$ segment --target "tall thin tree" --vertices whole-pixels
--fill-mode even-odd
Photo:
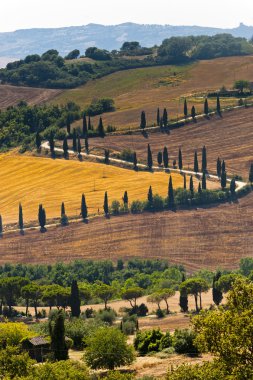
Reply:
[[[143,129],[147,128],[146,127],[146,118],[145,111],[142,111],[141,114],[140,128]]]
[[[191,112],[191,116],[194,121],[196,117],[196,111],[195,106],[192,106]]]
[[[222,171],[221,176],[221,187],[223,191],[225,190],[227,183],[227,178],[226,171]]]
[[[161,109],[157,108],[157,115],[156,120],[157,126],[160,126],[160,110]]]
[[[82,194],[81,203],[81,215],[83,220],[85,220],[87,218],[88,214],[88,212],[86,202],[85,196],[86,195]]]
[[[172,176],[170,176],[168,190],[168,206],[171,210],[172,209],[175,207],[174,196],[174,191],[173,187]]]
[[[203,146],[202,151],[202,171],[203,173],[207,171],[207,151],[205,146]]]
[[[204,114],[207,116],[209,113],[209,109],[208,100],[209,99],[205,98],[204,107]]]
[[[178,166],[181,171],[183,167],[182,155],[182,152],[180,148],[179,147],[178,160]]]
[[[202,179],[202,189],[205,190],[206,190],[207,186],[206,185],[206,176],[205,172],[203,172]]]
[[[63,312],[62,310],[58,310],[55,318],[54,323],[50,322],[49,331],[50,331],[51,341],[51,350],[56,361],[65,360],[69,359],[68,358],[68,350],[67,345],[65,339],[65,334],[64,317]]]
[[[73,151],[77,151],[77,138],[76,129],[73,129],[73,133],[72,140],[73,142],[72,147]]]
[[[220,179],[221,176],[221,173],[222,169],[221,162],[220,158],[218,156],[216,167],[217,175]]]
[[[137,170],[138,166],[136,165],[138,165],[137,156],[136,152],[134,152],[133,157],[133,164],[134,170]]]
[[[65,159],[68,158],[68,148],[69,150],[68,145],[68,141],[66,136],[65,135],[63,142],[63,154]]]
[[[78,285],[76,280],[73,280],[71,286],[70,305],[71,309],[71,313],[72,317],[79,317],[81,313],[81,307],[80,309],[81,303],[80,298]]]
[[[19,229],[22,231],[24,227],[23,216],[23,211],[21,203],[19,205]]]
[[[98,128],[98,132],[99,136],[103,138],[105,135],[105,133],[103,123],[102,117],[100,117],[99,120]]]
[[[251,187],[253,183],[253,163],[251,163],[249,173],[249,182],[251,183]]]
[[[80,136],[78,136],[77,146],[77,150],[80,157],[81,151],[82,149]]]
[[[86,137],[85,140],[85,147],[86,153],[89,153],[89,144],[88,137]]]
[[[188,109],[187,100],[185,97],[184,104],[184,115],[186,119],[188,115]]]
[[[151,170],[153,165],[152,152],[149,144],[148,143],[147,154],[147,165],[150,170]]]
[[[199,167],[198,160],[197,151],[195,151],[194,158],[194,172],[197,173],[199,172]]]
[[[194,194],[194,189],[193,178],[191,175],[190,178],[189,189],[192,195]]]
[[[150,185],[147,198],[149,203],[152,204],[153,202],[153,195],[152,188]]]
[[[3,231],[3,226],[2,217],[0,214],[0,235],[2,235]]]
[[[41,147],[41,143],[42,141],[39,131],[37,131],[36,134],[35,141],[37,149],[37,151],[39,151]]]
[[[164,108],[163,114],[162,119],[163,117],[163,126],[166,127],[168,126],[168,113],[166,108]]]
[[[103,205],[105,215],[107,216],[109,213],[108,197],[107,191],[106,190],[104,197],[104,207]]]
[[[187,187],[186,175],[185,173],[183,179],[184,177],[184,183],[183,186],[185,190]]]
[[[168,168],[169,159],[167,147],[164,147],[163,152],[163,163],[165,168]]]
[[[221,115],[221,111],[220,98],[221,97],[217,96],[217,106],[216,107],[218,115]]]
[[[87,121],[85,113],[83,115],[83,128],[82,135],[83,133],[83,138],[86,138],[88,133]]]

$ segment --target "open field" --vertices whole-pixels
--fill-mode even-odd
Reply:
[[[60,217],[60,202],[65,201],[67,216],[78,216],[80,212],[81,194],[85,193],[89,213],[93,214],[98,212],[103,213],[104,192],[108,190],[109,202],[115,199],[121,200],[126,189],[128,192],[129,200],[146,199],[150,184],[154,192],[166,197],[168,190],[169,174],[161,173],[138,172],[102,164],[69,160],[54,160],[45,158],[17,155],[13,153],[0,155],[0,175],[1,179],[0,200],[0,210],[4,224],[17,222],[18,210],[18,203],[22,203],[25,221],[37,220],[38,205],[42,203],[46,210],[48,218]],[[174,187],[183,187],[183,177],[178,174],[173,174],[173,181]]]
[[[199,163],[201,167],[201,149],[206,144],[207,150],[208,169],[216,173],[216,161],[218,157],[225,160],[228,174],[230,175],[241,174],[247,181],[250,164],[253,159],[253,153],[252,149],[253,143],[253,108],[248,108],[224,113],[222,118],[215,116],[208,120],[199,121],[177,129],[171,130],[170,134],[162,133],[151,133],[147,135],[137,134],[118,136],[107,136],[103,139],[99,138],[90,139],[89,147],[109,148],[119,152],[126,148],[129,148],[137,152],[137,159],[146,161],[147,144],[149,143],[153,153],[153,157],[156,158],[158,151],[162,150],[164,146],[168,146],[171,166],[173,159],[178,159],[178,150],[180,146],[182,148],[184,169],[193,168],[194,162],[194,151],[197,150],[199,154]]]
[[[23,87],[7,85],[0,85],[0,109],[4,109],[9,106],[13,106],[17,104],[22,100],[26,101],[28,104],[32,105],[44,103],[51,100],[56,96],[60,94],[61,90],[43,89],[37,88]]]
[[[209,90],[218,90],[223,84],[228,88],[232,87],[235,80],[240,79],[245,79],[253,81],[253,56],[245,57],[233,57],[202,61],[186,66],[165,66],[137,69],[118,72],[103,78],[89,82],[89,83],[76,89],[64,91],[52,101],[55,103],[64,103],[68,101],[75,101],[83,108],[90,103],[93,98],[106,97],[110,97],[115,100],[116,108],[116,112],[106,114],[102,115],[106,126],[109,124],[114,126],[118,129],[135,128],[139,126],[140,112],[145,109],[148,124],[153,124],[156,120],[156,113],[157,107],[163,108],[166,107],[169,111],[169,117],[174,118],[182,116],[183,110],[183,101],[184,97],[188,97],[189,110],[194,103],[198,112],[202,112],[203,108],[203,99],[190,98],[193,94],[205,92]],[[234,99],[221,99],[222,106],[229,104],[236,104],[238,100]],[[210,100],[210,106],[214,105],[215,101]],[[94,125],[97,126],[97,118],[94,118]],[[78,121],[75,125],[79,125]]]

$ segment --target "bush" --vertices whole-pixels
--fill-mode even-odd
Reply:
[[[22,322],[9,322],[7,323],[0,323],[0,347],[6,344],[9,346],[18,346],[22,340],[28,337],[32,337],[35,335],[33,332],[29,331],[28,326],[26,325]]]
[[[120,202],[116,200],[113,200],[111,206],[111,211],[113,215],[118,215],[120,212]]]
[[[135,333],[136,329],[136,323],[133,321],[129,320],[125,322],[122,322],[122,332],[126,335],[133,335]]]
[[[183,330],[177,329],[179,330],[175,330],[173,337],[173,346],[178,354],[198,354],[199,352],[197,348],[194,344],[194,339],[196,338],[196,334],[194,331],[187,329],[181,329]]]
[[[75,380],[90,380],[90,376],[87,367],[83,364],[79,362],[70,360],[60,361],[53,363],[46,363],[42,365],[38,366],[34,366],[29,376],[24,379],[28,380],[54,380],[58,379]]]
[[[133,162],[134,155],[134,151],[129,148],[126,148],[117,156],[121,159],[125,161]]]
[[[99,311],[96,316],[97,319],[111,326],[115,320],[116,316],[116,315],[115,311],[111,309],[106,309],[108,310],[99,310]]]
[[[160,346],[160,350],[165,350],[163,349],[170,348],[172,345],[172,337],[169,331],[167,331],[165,335],[161,338]]]
[[[84,110],[84,113],[89,116],[92,116],[101,115],[102,113],[111,112],[115,111],[114,100],[109,98],[104,98],[97,100],[93,100],[91,104]]]
[[[135,349],[139,351],[140,355],[145,355],[148,353],[155,351],[159,351],[161,340],[163,336],[162,332],[158,329],[155,329],[151,330],[138,332],[134,341],[134,345]]]
[[[75,348],[81,349],[81,348],[85,347],[85,341],[94,331],[102,325],[101,321],[91,320],[85,320],[78,318],[73,318],[73,319],[65,321],[65,332],[68,337],[73,340],[73,344]]]
[[[144,206],[143,202],[142,202],[138,200],[134,201],[133,201],[131,205],[131,212],[134,214],[141,213],[143,211],[144,207]]]
[[[165,312],[161,309],[158,308],[156,311],[156,314],[157,318],[164,318],[165,316]]]
[[[134,307],[129,311],[129,315],[136,315],[140,317],[143,317],[147,315],[148,311],[148,310],[147,306],[143,303],[138,306]]]

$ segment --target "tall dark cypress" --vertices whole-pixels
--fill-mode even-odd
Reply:
[[[86,138],[88,133],[87,121],[86,116],[87,115],[83,114],[83,128],[82,135],[83,133],[83,138]]]
[[[73,280],[71,286],[70,305],[71,309],[71,313],[72,317],[79,317],[81,313],[81,308],[80,310],[81,303],[80,298],[78,285],[76,280]]]
[[[65,214],[66,216],[65,211],[65,206],[64,202],[62,202],[61,207],[61,216],[62,218]]]
[[[168,168],[169,159],[167,147],[164,147],[163,154],[163,159],[164,167],[167,168]]]
[[[151,205],[153,202],[153,195],[152,188],[150,185],[149,189],[147,199],[148,197],[148,201]]]
[[[85,220],[87,218],[88,214],[87,206],[86,204],[86,200],[84,194],[82,194],[81,203],[81,215],[83,220]]]
[[[42,143],[41,137],[39,131],[37,131],[35,141],[38,152],[41,146],[41,141]]]
[[[168,206],[171,210],[172,209],[175,207],[174,196],[174,192],[173,187],[172,178],[171,175],[169,180],[168,195]]]
[[[104,152],[104,160],[105,164],[109,164],[110,158],[109,159],[110,153],[109,149],[105,149]]]
[[[88,130],[92,130],[92,128],[91,119],[89,115],[88,120]]]
[[[68,350],[65,339],[65,333],[64,318],[63,311],[59,310],[56,315],[54,323],[50,322],[50,326],[49,331],[50,329],[51,343],[51,350],[53,354],[54,358],[54,360],[58,361],[63,360],[67,360],[68,358]]]
[[[2,235],[3,231],[3,226],[2,217],[0,214],[0,235]]]
[[[73,139],[73,146],[72,144],[73,151],[77,151],[77,140],[76,129],[74,129],[73,132],[72,141]]]
[[[128,193],[129,192],[125,191],[123,197],[123,201],[124,205],[128,205]]]
[[[143,129],[147,128],[146,127],[146,118],[145,111],[142,111],[141,114],[140,128]]]
[[[226,171],[222,171],[221,176],[221,184],[222,190],[225,190],[227,184],[227,180]]]
[[[202,192],[201,184],[199,181],[198,188],[198,193],[201,194]]]
[[[224,160],[223,159],[221,167],[221,171],[226,171],[226,165]]]
[[[159,124],[160,128],[163,128],[164,124],[163,126],[163,119],[164,118],[160,117],[160,123]]]
[[[216,167],[217,172],[217,176],[220,178],[221,177],[221,173],[222,169],[221,162],[220,158],[218,156]]]
[[[204,114],[207,116],[209,113],[209,109],[208,100],[206,97],[204,105]]]
[[[22,231],[24,227],[23,216],[23,212],[21,202],[19,205],[19,224],[18,222],[19,226],[19,229]]]
[[[39,224],[41,228],[41,231],[44,231],[45,230],[46,220],[46,214],[45,210],[42,205],[41,203],[39,206],[38,218]]]
[[[191,175],[190,180],[189,189],[192,195],[194,194],[194,189],[193,178]]]
[[[81,145],[81,141],[80,136],[78,136],[77,149],[79,156],[81,153],[81,149],[82,149]]]
[[[184,104],[184,113],[185,119],[188,115],[188,111],[187,100],[185,97]]]
[[[217,105],[216,110],[217,108],[217,112],[220,116],[221,113],[221,110],[220,99],[218,95],[217,97]]]
[[[61,217],[60,221],[62,226],[67,226],[68,224],[68,218],[65,211],[65,206],[64,202],[62,202],[61,207]]]
[[[234,178],[233,177],[230,183],[230,191],[232,196],[234,196],[236,191],[236,182]]]
[[[63,154],[66,159],[68,156],[68,148],[69,150],[68,145],[68,141],[66,136],[65,135],[63,142]]]
[[[251,184],[252,186],[253,182],[253,164],[252,162],[250,167],[249,174],[249,181]]]
[[[109,213],[108,197],[107,191],[106,190],[104,197],[104,207],[103,205],[105,215],[108,215]]]
[[[196,111],[195,106],[192,106],[191,112],[191,116],[194,121],[196,117]]]
[[[162,152],[158,152],[157,157],[157,161],[159,166],[162,164],[163,158]]]
[[[221,272],[219,271],[214,275],[213,280],[212,292],[213,302],[218,306],[220,304],[223,298],[222,292],[217,285],[217,283],[219,279],[221,276]]]
[[[194,158],[194,172],[197,173],[199,172],[199,167],[198,160],[197,151],[195,151]]]
[[[160,126],[160,110],[161,109],[157,108],[157,116],[156,120],[157,126]]]
[[[70,135],[71,129],[71,119],[70,114],[67,114],[66,124],[67,130],[67,134]]]
[[[55,149],[54,136],[53,131],[50,132],[49,143],[51,155],[53,157],[55,154]]]
[[[178,158],[178,166],[181,171],[183,167],[182,157],[182,153],[181,149],[179,149]]]
[[[103,138],[105,135],[104,128],[103,124],[102,117],[100,117],[98,127],[98,132],[99,136]]]
[[[202,189],[205,190],[206,190],[207,186],[206,188],[206,176],[205,172],[203,172],[202,179]]]
[[[133,164],[134,170],[136,170],[138,166],[136,165],[138,165],[137,156],[136,152],[134,152],[133,157]]]
[[[187,187],[186,174],[184,174],[184,183],[183,186],[185,190]]]
[[[85,140],[85,147],[86,153],[89,153],[89,144],[88,137],[86,137]]]
[[[207,147],[203,146],[202,151],[202,171],[203,173],[207,171],[207,153],[206,148]]]
[[[182,312],[188,312],[188,295],[186,290],[180,290],[179,306],[180,306]],[[186,279],[185,274],[183,272],[182,277],[182,284]]]
[[[166,108],[164,108],[163,115],[162,119],[163,117],[163,126],[166,127],[168,126],[168,113]]]
[[[152,152],[149,144],[148,143],[147,158],[147,165],[150,170],[151,170],[153,165]]]

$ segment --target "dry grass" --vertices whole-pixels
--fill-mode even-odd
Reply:
[[[162,173],[137,172],[130,170],[89,162],[82,162],[70,160],[53,160],[49,158],[42,158],[17,155],[13,153],[0,155],[0,175],[1,179],[0,198],[0,212],[3,218],[4,224],[18,221],[17,220],[19,202],[21,202],[23,207],[25,221],[33,220],[37,219],[38,204],[42,202],[47,212],[49,218],[59,217],[60,213],[60,204],[64,200],[68,216],[79,215],[80,209],[81,194],[85,192],[89,214],[96,213],[99,208],[102,214],[103,207],[104,193],[107,189],[110,203],[114,198],[121,201],[124,191],[127,190],[129,195],[129,200],[142,199],[146,199],[149,186],[152,185],[153,192],[166,196],[168,187],[168,174]],[[183,177],[173,173],[173,182],[175,187],[183,186]]]

